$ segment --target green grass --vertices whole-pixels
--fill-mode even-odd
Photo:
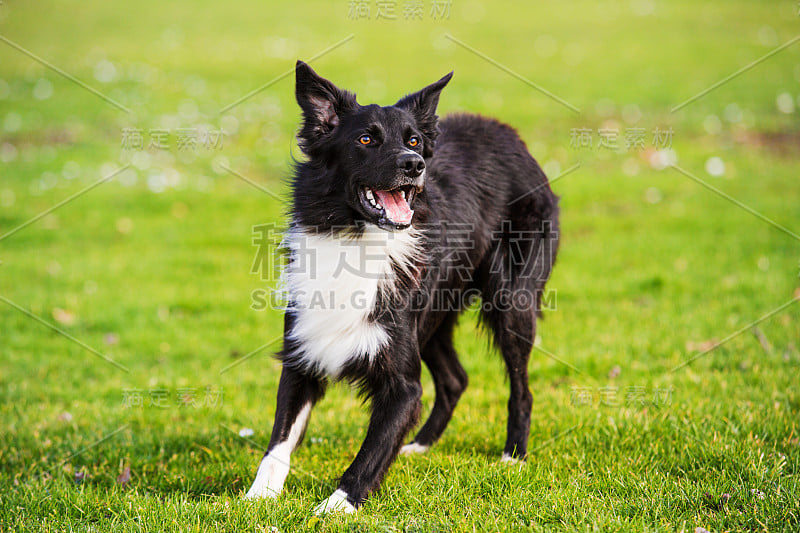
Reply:
[[[346,0],[300,7],[291,3],[0,3],[0,34],[131,109],[127,114],[0,41],[0,430],[0,530],[181,530],[311,531],[726,530],[800,530],[800,390],[800,305],[791,305],[755,326],[750,324],[798,296],[800,257],[798,240],[679,172],[651,165],[653,128],[672,128],[676,165],[794,233],[800,233],[799,110],[783,114],[775,103],[787,92],[800,109],[800,42],[782,51],[673,114],[670,109],[798,35],[797,2],[726,1],[545,2],[529,5],[453,0],[449,20],[432,20],[426,0],[423,21],[400,21],[350,20]],[[442,95],[440,111],[477,111],[513,123],[552,177],[580,162],[580,168],[552,184],[562,201],[562,246],[550,288],[557,290],[557,306],[539,326],[540,343],[530,363],[534,401],[529,462],[518,468],[501,464],[507,390],[501,361],[476,327],[474,312],[464,315],[456,340],[471,383],[440,443],[424,456],[399,458],[378,491],[355,516],[312,518],[311,509],[331,492],[364,436],[368,413],[347,387],[335,386],[315,411],[280,500],[258,503],[242,501],[270,434],[279,367],[270,356],[273,346],[243,358],[282,333],[280,312],[251,310],[251,292],[272,285],[253,273],[252,226],[284,221],[285,204],[224,170],[222,164],[283,198],[297,120],[291,76],[276,82],[222,116],[218,110],[352,33],[354,39],[312,63],[319,72],[367,100],[389,103],[455,69],[455,78]],[[174,147],[144,155],[121,148],[122,128],[188,128],[202,124],[229,130],[222,147],[189,154]],[[597,130],[646,128],[645,150],[598,150]],[[581,110],[573,112],[446,38],[448,33]],[[135,166],[8,237],[3,235],[129,162]],[[17,305],[124,366],[121,370],[10,305]],[[591,128],[595,134],[592,150],[569,146],[573,128]],[[742,333],[678,370],[672,369],[741,329]],[[725,175],[713,177],[705,169],[712,156],[724,161]],[[426,373],[424,407],[432,406],[433,388]],[[128,467],[130,482],[117,482]]]

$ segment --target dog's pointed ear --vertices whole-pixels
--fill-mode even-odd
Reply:
[[[304,122],[298,136],[304,149],[311,146],[323,137],[329,134],[339,123],[340,117],[347,113],[355,110],[358,106],[355,95],[347,91],[338,88],[331,82],[321,77],[307,64],[298,60],[296,64],[296,99],[303,112]]]
[[[438,134],[438,117],[436,113],[440,94],[442,90],[448,83],[453,75],[452,71],[439,80],[417,92],[408,95],[398,101],[394,106],[408,110],[415,118],[418,125],[429,142],[425,143],[426,157],[432,154],[428,152],[432,149],[432,145]]]

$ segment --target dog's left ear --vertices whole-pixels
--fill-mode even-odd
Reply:
[[[320,76],[307,64],[298,60],[296,66],[296,99],[303,112],[304,122],[298,135],[301,147],[305,151],[312,150],[315,143],[330,133],[339,123],[341,115],[355,110],[358,106],[355,95],[347,91],[338,88],[331,82]]]
[[[408,110],[415,117],[416,121],[422,132],[428,142],[424,142],[424,156],[428,157],[432,155],[433,144],[438,134],[438,117],[436,113],[440,94],[442,90],[448,83],[453,75],[452,71],[439,80],[417,92],[406,96],[397,102],[394,106]]]

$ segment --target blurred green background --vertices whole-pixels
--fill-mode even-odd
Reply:
[[[616,529],[797,530],[798,525],[798,368],[800,244],[800,41],[799,9],[796,1],[594,1],[518,3],[469,1],[323,2],[4,2],[0,3],[0,437],[0,528],[82,530],[427,530]],[[440,114],[463,110],[496,117],[516,127],[562,197],[562,247],[552,281],[558,303],[541,324],[530,368],[535,401],[529,462],[520,469],[500,465],[507,395],[501,361],[477,332],[473,313],[466,314],[456,340],[471,382],[442,441],[426,457],[400,458],[377,493],[355,517],[309,518],[314,504],[328,495],[360,445],[367,419],[359,400],[345,387],[334,387],[315,412],[281,500],[258,504],[241,501],[270,433],[279,367],[270,356],[283,327],[279,310],[253,310],[253,291],[274,287],[274,276],[257,271],[254,225],[284,224],[289,164],[301,155],[294,140],[299,114],[294,98],[292,68],[297,58],[365,102],[388,104],[454,70],[456,75],[441,97]],[[677,110],[671,110],[750,65],[747,70]],[[433,386],[425,375],[425,407],[433,404]],[[139,132],[144,146],[130,143]]]

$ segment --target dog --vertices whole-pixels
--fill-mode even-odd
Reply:
[[[283,242],[287,257],[282,277],[287,295],[276,414],[269,444],[246,498],[277,498],[288,474],[291,453],[302,441],[312,407],[323,397],[328,381],[345,380],[355,385],[371,406],[371,418],[363,445],[331,495],[316,508],[316,513],[356,510],[378,486],[398,453],[424,453],[443,433],[469,380],[452,342],[459,313],[480,299],[481,316],[506,364],[510,387],[506,440],[502,460],[525,460],[532,404],[527,368],[544,290],[558,250],[558,202],[545,175],[514,129],[493,119],[465,113],[439,120],[436,111],[440,95],[453,73],[390,106],[360,105],[353,93],[340,89],[299,60],[296,65],[296,99],[303,113],[297,141],[307,160],[296,162],[292,183],[291,219]],[[424,360],[435,384],[435,399],[430,416],[410,443],[402,445],[408,433],[416,426],[421,409],[421,365]]]

